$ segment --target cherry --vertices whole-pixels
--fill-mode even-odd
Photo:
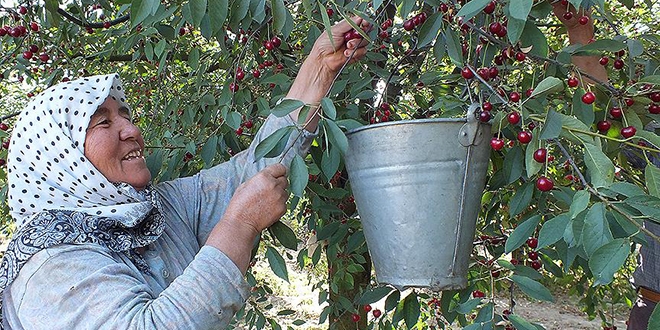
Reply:
[[[244,71],[241,70],[236,72],[236,79],[239,81],[243,80],[245,76],[245,75]]]
[[[531,260],[538,260],[538,253],[535,251],[531,251],[529,252],[528,253],[528,258]]]
[[[109,29],[111,27],[111,23],[107,21],[105,21],[104,23],[103,21],[103,26],[105,29]]]
[[[390,110],[391,108],[389,104],[390,103],[385,102],[381,103],[380,108],[380,109],[385,110]]]
[[[492,14],[495,10],[496,9],[496,5],[495,1],[492,1],[488,3],[484,9],[483,8],[484,13],[488,14]]]
[[[272,43],[275,48],[279,48],[281,46],[281,42],[282,43],[280,38],[276,36],[273,36],[271,40]]]
[[[19,12],[21,15],[25,15],[27,12],[27,8],[24,6],[20,6],[19,8]]]
[[[505,144],[503,140],[495,137],[493,137],[490,142],[491,148],[497,151],[501,150],[504,146]]]
[[[230,82],[229,88],[231,92],[235,92],[238,91],[239,87],[237,83],[232,82],[231,84]]]
[[[241,134],[242,136],[244,129],[243,131],[243,127],[238,127],[240,128],[236,129],[235,134],[240,136]]]
[[[660,102],[660,92],[654,92],[649,95],[649,98],[654,102]]]
[[[494,278],[498,278],[499,277],[501,273],[500,270],[492,270],[491,272],[491,276]]]
[[[359,322],[360,320],[360,315],[358,314],[353,313],[351,316],[351,320],[354,322]]]
[[[327,15],[329,16],[333,16],[334,12],[335,11],[331,8],[328,8],[326,11]]]
[[[530,132],[526,131],[522,131],[517,134],[517,138],[520,143],[526,144],[532,141],[532,135]]]
[[[589,20],[589,17],[587,16],[581,16],[578,20],[579,24],[584,25],[588,24]]]
[[[613,64],[613,67],[618,70],[621,70],[624,66],[624,61],[620,59],[616,59]]]
[[[533,260],[530,264],[530,265],[533,269],[538,270],[542,268],[542,265],[540,261],[538,260]]]
[[[49,59],[50,58],[48,54],[47,53],[43,53],[39,55],[39,59],[43,62],[47,62]]]
[[[529,248],[536,249],[538,245],[538,239],[534,237],[529,237],[531,238],[527,239],[526,243]]]
[[[633,105],[634,105],[635,102],[634,99],[630,98],[626,98],[625,101],[626,105],[629,107]]]
[[[469,67],[464,67],[461,71],[461,73],[462,77],[466,79],[470,79],[474,77],[474,73],[470,69]]]
[[[609,58],[606,56],[604,56],[599,59],[599,63],[604,66],[606,66],[609,62]]]
[[[563,14],[563,18],[566,20],[571,20],[573,17],[573,13],[571,12],[567,12]]]
[[[581,98],[583,103],[588,104],[592,104],[595,100],[596,98],[594,93],[592,92],[586,92]]]
[[[526,54],[521,52],[517,52],[515,55],[515,59],[520,62],[524,61],[526,58]]]
[[[653,103],[649,105],[648,109],[651,114],[660,114],[660,104],[654,103]]]
[[[0,159],[0,166],[4,166],[6,164],[6,160],[4,159]]]
[[[191,160],[194,156],[192,153],[188,152],[186,152],[184,156],[184,160],[187,161]]]
[[[405,22],[404,20],[403,26],[404,30],[409,31],[413,30],[415,27],[414,21],[412,20],[406,20]]]
[[[519,123],[521,118],[520,114],[516,111],[511,111],[507,116],[507,120],[510,124],[515,125]]]
[[[609,121],[605,120],[602,120],[597,123],[597,129],[601,132],[606,132],[611,128],[611,124]]]
[[[502,24],[499,22],[495,21],[489,25],[489,31],[494,34],[495,34],[499,33],[502,28]]]
[[[374,309],[372,313],[373,313],[374,318],[377,318],[381,316],[382,314],[382,312],[378,309]]]
[[[554,184],[552,180],[544,176],[542,176],[537,179],[536,184],[537,189],[544,192],[551,190],[554,186]]]
[[[567,83],[569,87],[574,88],[578,86],[579,84],[579,80],[575,77],[570,77],[569,79],[568,77]]]
[[[482,104],[482,109],[486,111],[490,111],[494,108],[493,107],[492,103],[491,103],[487,101]]]
[[[491,113],[488,111],[484,111],[486,110],[482,111],[481,111],[479,115],[479,120],[483,122],[488,122],[491,118]]]
[[[379,37],[382,39],[387,39],[389,37],[389,33],[386,31],[384,30],[379,32]]]
[[[258,69],[254,69],[252,72],[253,77],[255,78],[259,78],[260,76],[260,71]]]
[[[22,56],[23,56],[24,59],[28,60],[32,58],[33,56],[33,52],[29,51],[25,51]]]
[[[636,128],[632,126],[629,126],[622,128],[620,132],[623,137],[625,138],[629,138],[635,135],[636,133]]]
[[[38,32],[39,31],[39,27],[38,23],[34,22],[31,22],[30,25],[31,30],[35,32]]]
[[[2,148],[7,149],[8,149],[10,145],[10,141],[9,140],[5,140],[7,141],[2,142]]]
[[[547,150],[546,148],[540,148],[536,150],[533,155],[534,160],[540,163],[542,163],[546,162]]]
[[[496,67],[492,67],[488,70],[489,76],[490,78],[494,78],[498,76],[499,72],[498,68]]]
[[[369,312],[372,310],[372,306],[368,304],[363,306],[364,311],[368,313]]]
[[[447,4],[443,3],[441,3],[439,7],[440,11],[444,13],[448,12],[449,8],[449,6]]]
[[[623,115],[622,109],[618,107],[612,107],[609,112],[612,117],[615,118],[621,118]]]
[[[269,40],[264,43],[264,47],[268,50],[273,50],[275,47],[273,43],[271,43],[273,42]]]
[[[5,131],[7,131],[9,128],[9,126],[5,123],[0,123],[0,130]]]
[[[474,290],[472,293],[473,297],[476,298],[483,298],[485,297],[485,293],[479,290]]]
[[[519,93],[517,92],[511,92],[509,95],[509,97],[510,101],[515,102],[516,102],[520,101],[521,97]]]

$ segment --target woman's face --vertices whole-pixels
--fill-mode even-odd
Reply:
[[[109,97],[99,107],[92,117],[86,132],[84,147],[84,154],[99,171],[111,182],[122,182],[127,183],[139,190],[144,189],[151,179],[151,175],[148,169],[143,155],[144,147],[144,141],[139,130],[131,121],[128,109],[121,107],[117,101]]]

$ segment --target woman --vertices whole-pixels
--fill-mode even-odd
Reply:
[[[270,116],[265,122],[250,148],[228,161],[191,177],[150,185],[151,177],[144,160],[144,142],[137,127],[132,124],[121,83],[116,74],[84,78],[51,87],[28,104],[14,127],[8,162],[9,204],[17,229],[2,261],[0,285],[3,289],[3,327],[14,329],[217,329],[226,327],[235,312],[242,307],[248,295],[247,285],[243,277],[250,261],[250,252],[259,233],[280,218],[286,210],[286,167],[275,162],[280,158],[254,160],[254,146],[279,128],[297,123],[298,111],[282,118]],[[365,56],[365,43],[360,38],[344,43],[344,34],[352,29],[344,20],[331,28],[333,43],[323,32],[304,63],[286,97],[317,105],[346,60],[355,61]],[[282,163],[287,164],[294,152],[305,153],[316,129],[318,116],[310,112],[305,133]],[[370,26],[360,18],[353,18],[358,26]]]

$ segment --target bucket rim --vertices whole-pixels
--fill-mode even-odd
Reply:
[[[345,132],[347,136],[355,133],[371,129],[374,129],[382,127],[398,125],[418,124],[421,123],[439,123],[443,122],[460,123],[467,123],[467,118],[463,117],[458,118],[428,118],[405,120],[401,120],[384,122],[366,125],[350,129]],[[485,125],[492,126],[491,123],[480,122],[479,125]]]

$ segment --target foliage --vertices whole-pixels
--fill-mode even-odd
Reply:
[[[632,251],[653,237],[642,225],[643,221],[659,222],[660,184],[657,125],[660,100],[653,99],[660,90],[660,26],[652,14],[660,9],[653,1],[569,0],[575,7],[590,8],[598,29],[593,44],[569,46],[548,2],[511,0],[491,1],[396,0],[392,1],[174,0],[60,1],[48,0],[42,5],[27,2],[0,8],[0,84],[3,120],[10,128],[0,134],[6,142],[16,110],[30,97],[50,85],[83,75],[119,72],[125,82],[134,113],[148,143],[148,166],[158,181],[192,174],[225,160],[248,145],[265,117],[272,112],[282,115],[293,109],[296,102],[280,102],[314,40],[332,23],[352,14],[371,20],[375,28],[362,34],[371,41],[365,61],[344,69],[321,104],[323,119],[310,155],[293,163],[290,178],[297,196],[291,197],[291,217],[301,225],[297,237],[311,237],[302,244],[285,225],[271,229],[264,241],[264,257],[278,277],[287,278],[286,260],[297,250],[297,261],[302,270],[327,262],[329,273],[319,303],[327,303],[319,321],[340,329],[347,319],[363,328],[441,328],[456,321],[467,329],[498,328],[538,328],[493,301],[493,293],[515,285],[534,299],[553,300],[544,284],[554,281],[570,285],[583,299],[586,312],[610,324],[604,305],[631,301],[633,294],[625,282],[634,266]],[[446,291],[441,296],[422,290],[403,292],[371,282],[371,264],[342,158],[348,145],[343,131],[362,125],[401,119],[463,116],[468,104],[479,103],[500,147],[492,152],[466,290]],[[239,315],[239,321],[255,328],[281,328],[276,319],[264,317],[269,290],[248,276],[256,295]],[[571,55],[608,56],[609,82],[585,83],[591,76],[571,65]],[[259,147],[265,156],[284,150],[286,139],[297,130],[290,127]],[[385,298],[383,315],[367,314],[363,306]],[[540,176],[551,179],[552,189],[543,192],[534,186]],[[519,143],[519,132],[532,133],[530,143]],[[593,104],[581,102],[588,90],[596,95]],[[548,150],[540,163],[533,158],[539,148]],[[3,203],[3,224],[11,224]],[[520,115],[519,121],[507,120],[513,111]],[[569,78],[576,78],[580,85],[569,88]],[[610,128],[601,130],[600,121],[607,121]],[[528,241],[531,236],[538,239],[538,247]],[[0,180],[4,180],[6,167],[1,167]],[[491,293],[483,298],[476,291]],[[497,22],[507,29],[492,27]]]

